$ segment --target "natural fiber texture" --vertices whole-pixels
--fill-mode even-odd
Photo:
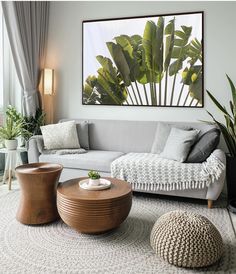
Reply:
[[[211,265],[220,259],[223,251],[223,243],[221,235],[215,226],[205,217],[195,213],[176,210],[165,214],[157,220],[151,232],[150,241],[152,247],[159,256],[171,264],[182,267],[188,267],[192,268],[197,267],[202,267]]]
[[[175,161],[162,158],[157,154],[145,153],[128,153],[112,162],[111,167],[111,173],[113,177],[127,181],[132,184],[134,190],[152,191],[163,190],[165,191],[191,189],[201,189],[213,183],[220,177],[221,173],[225,170],[225,166],[217,157],[211,154],[205,163],[182,163]]]
[[[60,273],[97,274],[177,274],[191,274],[197,271],[192,269],[179,268],[169,264],[157,256],[150,245],[150,232],[156,220],[165,213],[174,210],[186,210],[190,212],[200,213],[210,219],[222,233],[224,244],[224,250],[222,259],[212,266],[207,268],[199,269],[197,273],[209,273],[213,274],[228,273],[236,273],[236,242],[234,233],[227,210],[216,203],[214,209],[208,210],[205,201],[201,203],[195,200],[186,199],[183,203],[178,199],[168,199],[155,195],[135,195],[133,199],[133,203],[131,211],[128,217],[122,225],[117,229],[101,235],[82,235],[73,230],[61,221],[55,222],[47,225],[37,226],[29,226],[23,225],[16,221],[15,217],[17,208],[19,203],[19,191],[13,191],[8,194],[1,197],[2,187],[0,188],[0,273],[9,274],[17,273],[42,274]]]

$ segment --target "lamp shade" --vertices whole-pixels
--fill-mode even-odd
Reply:
[[[45,68],[43,71],[43,90],[44,94],[48,95],[52,95],[54,90],[54,71],[53,69]]]

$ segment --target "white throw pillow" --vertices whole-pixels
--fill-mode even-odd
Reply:
[[[176,161],[183,162],[186,160],[191,148],[191,147],[197,139],[197,137],[200,131],[195,129],[196,130],[184,130],[176,128],[172,128],[170,133],[168,137],[163,151],[160,155],[161,158],[171,159]]]
[[[40,127],[41,129],[44,143],[45,149],[51,150],[52,149],[65,149],[80,148],[80,145],[77,133],[75,121],[67,121],[69,122],[64,122],[56,124],[52,124]]]

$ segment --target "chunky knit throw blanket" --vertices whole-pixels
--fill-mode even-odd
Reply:
[[[166,191],[177,190],[190,189],[203,188],[215,182],[220,176],[225,167],[225,165],[215,156],[212,153],[204,163],[181,163],[176,161],[160,158],[159,154],[143,153],[128,153],[112,162],[111,167],[111,175],[116,178],[124,180],[132,184],[133,189],[150,190],[162,190]]]

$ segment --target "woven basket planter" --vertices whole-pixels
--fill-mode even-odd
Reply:
[[[217,229],[206,217],[193,213],[185,211],[172,211],[161,216],[154,225],[154,226],[151,232],[150,241],[152,247],[157,254],[159,256],[171,264],[181,267],[187,267],[191,268],[208,266],[213,264],[221,257],[223,250],[223,243],[221,235]]]

